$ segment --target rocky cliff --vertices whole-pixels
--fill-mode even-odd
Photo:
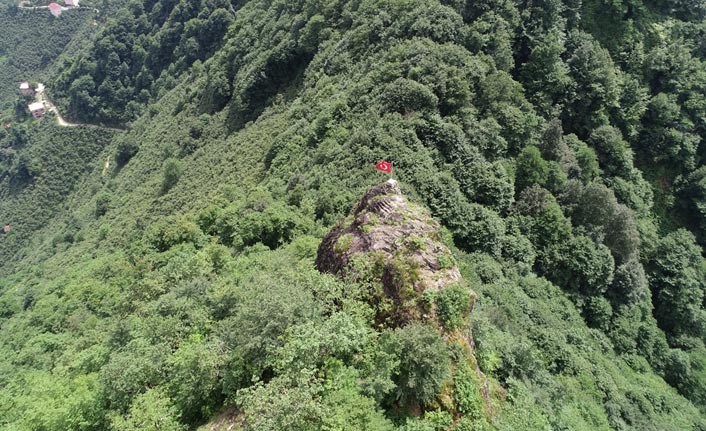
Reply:
[[[387,182],[373,187],[367,191],[350,216],[339,223],[324,239],[319,248],[316,264],[319,270],[368,284],[370,288],[370,300],[378,305],[378,320],[392,326],[403,325],[411,320],[430,320],[438,322],[447,329],[450,325],[448,312],[439,317],[439,308],[435,299],[441,291],[452,287],[462,291],[460,303],[455,304],[457,319],[465,319],[475,295],[465,285],[449,248],[441,242],[441,228],[425,208],[412,203],[402,194],[398,183],[392,179]]]

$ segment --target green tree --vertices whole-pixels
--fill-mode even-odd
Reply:
[[[117,410],[126,410],[131,403],[133,398],[145,392],[148,388],[157,386],[164,378],[164,367],[169,351],[169,347],[162,343],[152,345],[145,338],[139,338],[130,342],[125,348],[115,352],[111,355],[110,360],[100,371],[100,380],[102,384],[105,399],[110,407]],[[152,398],[158,396],[153,394]]]
[[[238,388],[263,374],[270,365],[270,360],[285,341],[283,336],[290,327],[309,320],[314,320],[320,317],[320,311],[304,281],[295,273],[298,272],[288,265],[280,269],[271,267],[267,270],[251,271],[247,281],[236,294],[238,307],[227,312],[233,315],[219,322],[221,337],[232,352],[229,359],[228,372],[224,379],[224,392],[231,397]],[[248,264],[259,265],[249,259]]]
[[[437,313],[445,329],[450,330],[461,328],[467,324],[468,313],[473,300],[471,297],[469,288],[462,284],[457,284],[446,288],[440,291],[436,297]]]
[[[569,241],[550,249],[551,253],[543,258],[543,270],[547,277],[562,287],[580,292],[586,295],[597,295],[605,293],[613,278],[614,262],[609,250],[603,245],[594,243],[590,238],[583,236],[574,236]]]
[[[430,326],[420,323],[411,323],[410,325],[383,334],[382,346],[386,351],[393,352],[400,359],[400,365],[395,377],[397,388],[395,399],[405,405],[411,405],[415,403],[427,405],[434,401],[438,395],[444,382],[450,377],[450,368],[451,364],[448,349],[437,330]]]
[[[218,345],[214,343],[207,343],[200,340],[201,336],[192,336],[190,340],[184,342],[174,354],[167,361],[169,369],[170,381],[168,385],[168,391],[177,410],[181,412],[181,417],[185,423],[194,423],[209,417],[219,406],[222,399],[220,395],[222,391],[220,378],[224,359],[224,355],[218,353]]]
[[[601,126],[591,132],[588,143],[597,153],[600,165],[607,175],[618,176],[630,179],[633,168],[633,155],[628,145],[623,139],[619,130],[609,126]]]
[[[518,156],[516,162],[516,178],[515,180],[516,190],[518,194],[527,188],[533,185],[537,185],[542,186],[546,184],[549,174],[546,161],[542,157],[538,148],[534,146],[527,146]]]
[[[128,414],[124,416],[115,415],[112,419],[111,430],[120,431],[182,431],[188,429],[178,421],[179,416],[178,411],[164,392],[159,389],[151,389],[146,392],[136,397],[132,403]]]
[[[567,206],[573,223],[584,228],[594,236],[598,238],[610,249],[617,262],[621,264],[638,255],[640,247],[640,237],[634,215],[630,209],[618,202],[613,192],[604,185],[597,182],[593,182],[584,187],[576,183],[564,196],[566,206]]]
[[[706,273],[700,247],[696,245],[694,235],[685,230],[680,229],[662,238],[653,253],[649,258],[646,267],[655,306],[655,315],[659,324],[667,333],[672,335],[687,334],[699,337],[706,337],[706,314],[702,307],[706,291]]]
[[[475,202],[492,208],[498,211],[507,210],[513,202],[514,198],[514,189],[512,180],[505,165],[499,161],[490,163],[480,157],[478,160],[459,162],[456,175],[463,192],[471,200]]]
[[[245,430],[277,431],[282,430],[293,430],[312,431],[319,430],[321,425],[321,418],[324,414],[324,407],[318,399],[323,394],[323,388],[321,384],[312,374],[312,370],[302,370],[301,374],[291,377],[276,377],[267,383],[260,382],[250,387],[240,390],[237,395],[238,403],[242,408],[246,419]]]
[[[567,145],[572,149],[576,156],[577,162],[580,168],[580,178],[585,183],[591,181],[602,174],[599,164],[598,157],[594,149],[590,147],[584,142],[579,139],[576,135],[571,134],[566,137]]]
[[[706,231],[706,166],[703,166],[698,169],[690,173],[679,185],[677,192],[679,198],[679,205],[683,210],[684,216],[690,221],[701,228],[697,233]],[[700,242],[704,240],[703,236],[699,235]]]
[[[112,197],[111,194],[105,192],[100,194],[99,194],[96,200],[95,213],[96,217],[100,217],[108,212],[110,208],[111,201]]]
[[[679,167],[674,171],[679,172],[689,171],[695,168],[697,151],[701,138],[694,131],[694,124],[682,113],[675,94],[659,93],[651,99],[644,119],[646,126],[640,137],[640,141],[645,148],[642,148],[651,158],[656,163],[671,167]]]
[[[618,106],[619,96],[619,78],[608,51],[604,48],[589,34],[578,31],[572,31],[566,43],[568,57],[567,62],[572,83],[570,94],[564,114],[563,123],[570,133],[575,133],[580,137],[585,138],[592,130],[609,123],[609,110]]]
[[[385,87],[381,94],[381,102],[387,111],[396,112],[403,114],[409,114],[413,112],[423,112],[437,109],[439,101],[432,91],[426,86],[415,81],[403,78],[399,78]]]
[[[548,246],[563,244],[570,238],[572,231],[570,222],[566,218],[553,195],[545,189],[535,185],[524,190],[520,195],[515,207],[517,217],[514,221],[519,227],[520,231],[527,236],[541,255]]]
[[[561,40],[561,35],[557,32],[544,34],[531,51],[527,62],[522,65],[521,72],[522,81],[530,94],[529,98],[538,106],[540,111],[546,115],[550,114],[552,109],[555,104],[565,99],[572,83],[569,73],[569,68],[562,58],[566,48]]]
[[[121,167],[128,163],[131,158],[136,154],[139,148],[134,142],[123,140],[121,140],[118,145],[117,151],[115,156],[117,165]]]
[[[183,171],[183,165],[178,159],[170,158],[164,161],[163,177],[161,189],[162,193],[168,192],[178,181]]]

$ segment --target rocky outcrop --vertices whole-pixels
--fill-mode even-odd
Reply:
[[[440,226],[424,208],[409,202],[401,192],[397,182],[390,180],[368,190],[350,216],[341,222],[325,237],[318,250],[316,265],[320,271],[332,273],[370,285],[370,300],[380,305],[378,319],[394,326],[402,324],[412,319],[430,319],[435,317],[434,294],[446,288],[462,283],[462,279],[449,248],[442,243]]]
[[[393,179],[368,190],[350,215],[329,232],[319,246],[316,264],[320,271],[335,274],[359,284],[362,293],[376,309],[378,325],[389,327],[403,326],[414,320],[424,321],[438,328],[447,343],[456,345],[463,353],[454,367],[454,374],[468,365],[475,371],[474,375],[463,377],[467,384],[476,385],[483,400],[486,413],[492,417],[489,381],[481,371],[475,358],[475,346],[469,321],[469,315],[476,295],[462,278],[452,254],[442,240],[442,229],[425,208],[408,201]],[[439,405],[457,418],[463,415],[449,400],[448,394],[441,393],[438,397]],[[461,377],[452,376],[444,386],[448,389],[453,388]]]

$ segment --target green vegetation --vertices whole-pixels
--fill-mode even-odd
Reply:
[[[118,124],[135,119],[140,112],[143,104],[173,87],[179,74],[187,69],[195,62],[207,59],[221,43],[224,34],[234,19],[235,9],[230,2],[223,0],[208,0],[193,2],[176,2],[164,0],[155,2],[134,1],[110,13],[98,31],[96,42],[72,56],[61,64],[58,75],[53,81],[57,101],[69,115],[85,121]]]
[[[0,239],[0,430],[195,430],[227,408],[243,430],[500,430],[591,429],[679,430],[706,429],[706,236],[706,8],[702,2],[637,0],[548,2],[361,0],[249,0],[239,1],[133,0],[71,11],[57,19],[4,4],[0,8],[0,109],[13,127],[0,129],[0,223],[12,226]],[[340,280],[312,269],[322,236],[351,210],[368,187],[387,179],[372,166],[382,158],[394,161],[394,174],[408,198],[429,209],[454,245],[453,255],[436,256],[440,268],[459,267],[466,281],[433,294],[400,291],[401,300],[435,309],[441,325],[419,320],[399,328],[375,319],[391,310],[379,279],[384,270],[374,252],[360,257],[358,279]],[[44,80],[63,113],[83,122],[126,125],[124,134],[95,127],[65,127],[28,119],[15,89],[19,79]],[[470,316],[475,352],[464,347],[470,287],[478,295]],[[400,288],[416,277],[415,269],[401,262],[392,271]],[[403,247],[430,252],[425,243],[411,236]],[[51,45],[29,31],[37,25],[51,37]],[[351,246],[343,236],[335,246],[342,252]]]
[[[470,307],[472,301],[469,288],[462,284],[456,284],[442,290],[436,295],[437,312],[441,322],[446,329],[455,329],[462,328],[467,317],[467,311]]]
[[[352,234],[348,233],[343,235],[338,239],[334,245],[334,251],[339,254],[344,253],[349,250],[353,243],[353,238]]]
[[[11,121],[10,110],[19,95],[18,91],[20,82],[27,81],[31,83],[46,82],[51,78],[51,67],[62,53],[67,57],[84,45],[91,32],[89,24],[94,15],[91,9],[76,9],[61,15],[59,19],[54,18],[47,10],[33,11],[16,8],[17,1],[12,5],[0,4],[0,77],[0,113],[0,119],[6,122]],[[27,105],[23,104],[22,113]]]

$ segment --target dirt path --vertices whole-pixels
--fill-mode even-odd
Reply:
[[[75,123],[71,123],[65,120],[54,103],[49,99],[44,91],[44,84],[38,82],[38,85],[41,89],[41,91],[37,92],[37,102],[43,102],[48,112],[53,112],[56,117],[56,123],[63,127],[75,127],[79,126],[88,127],[97,127],[102,129],[111,130],[117,132],[124,132],[126,129],[121,129],[114,127],[109,127],[101,126],[97,124]]]
[[[76,127],[82,124],[76,123],[70,123],[65,120],[61,115],[55,105],[47,98],[43,96],[43,101],[46,107],[48,112],[53,112],[57,118],[57,122],[60,126],[67,127]]]
[[[24,6],[30,1],[25,0],[18,2],[18,8],[23,9],[30,10],[43,9],[47,9],[50,7],[46,6]]]
[[[99,128],[119,132],[124,132],[126,129],[110,127],[92,124],[82,123],[72,123],[68,122],[63,118],[54,104],[50,100],[45,97],[44,101],[47,106],[47,111],[52,112],[56,115],[57,121],[58,124],[63,127],[75,127],[80,126],[84,127]]]

